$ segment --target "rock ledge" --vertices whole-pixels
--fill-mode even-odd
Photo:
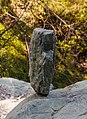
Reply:
[[[9,113],[5,119],[87,119],[87,81],[82,81],[67,87],[63,89],[59,89],[51,91],[47,97],[41,97],[33,95],[32,98],[30,97],[21,102],[14,110]]]

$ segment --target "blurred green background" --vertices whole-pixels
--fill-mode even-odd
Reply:
[[[61,88],[74,83],[78,81],[85,80],[87,79],[87,0],[49,0],[51,1],[45,0],[14,0],[0,0],[0,77],[11,77],[16,78],[20,80],[28,81],[29,83],[29,73],[28,75],[29,69],[29,44],[32,34],[34,28],[38,27],[43,28],[55,30],[54,31],[57,38],[56,47],[56,55],[55,74],[53,78],[53,85],[57,88]]]

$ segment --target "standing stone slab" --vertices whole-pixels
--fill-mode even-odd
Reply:
[[[54,73],[54,67],[55,51],[55,44],[56,40],[53,30],[49,30],[38,28],[36,28],[33,32],[33,33],[30,43],[30,51],[29,68],[30,66],[29,70],[30,80],[31,85],[38,94],[44,95],[48,95],[49,93],[50,83],[51,85],[53,75]]]

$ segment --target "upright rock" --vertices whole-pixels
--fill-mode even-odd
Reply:
[[[29,69],[30,81],[31,85],[38,94],[44,95],[48,95],[49,93],[50,83],[51,83],[54,72],[54,67],[55,51],[55,42],[56,40],[53,30],[49,30],[38,28],[36,28],[33,32],[33,33],[30,44],[30,49],[29,64],[30,68]]]

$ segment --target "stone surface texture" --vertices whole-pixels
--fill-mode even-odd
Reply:
[[[0,78],[0,119],[4,119],[9,112],[22,101],[27,97],[34,94],[35,93],[30,84],[23,81],[20,81],[16,79],[10,78]]]
[[[31,98],[29,97],[19,104],[13,111],[9,113],[5,119],[87,119],[87,81],[85,80],[86,81],[82,81],[69,86],[63,89],[58,89],[50,91],[49,95],[46,97],[38,97],[34,95],[33,98]]]
[[[54,72],[54,66],[55,62],[54,64],[55,54],[55,44],[56,40],[53,30],[49,30],[38,28],[36,28],[33,32],[32,38],[31,39],[29,48],[30,52],[29,61],[29,69],[30,81],[31,85],[37,93],[43,95],[47,95],[49,94],[49,90],[52,79]]]

